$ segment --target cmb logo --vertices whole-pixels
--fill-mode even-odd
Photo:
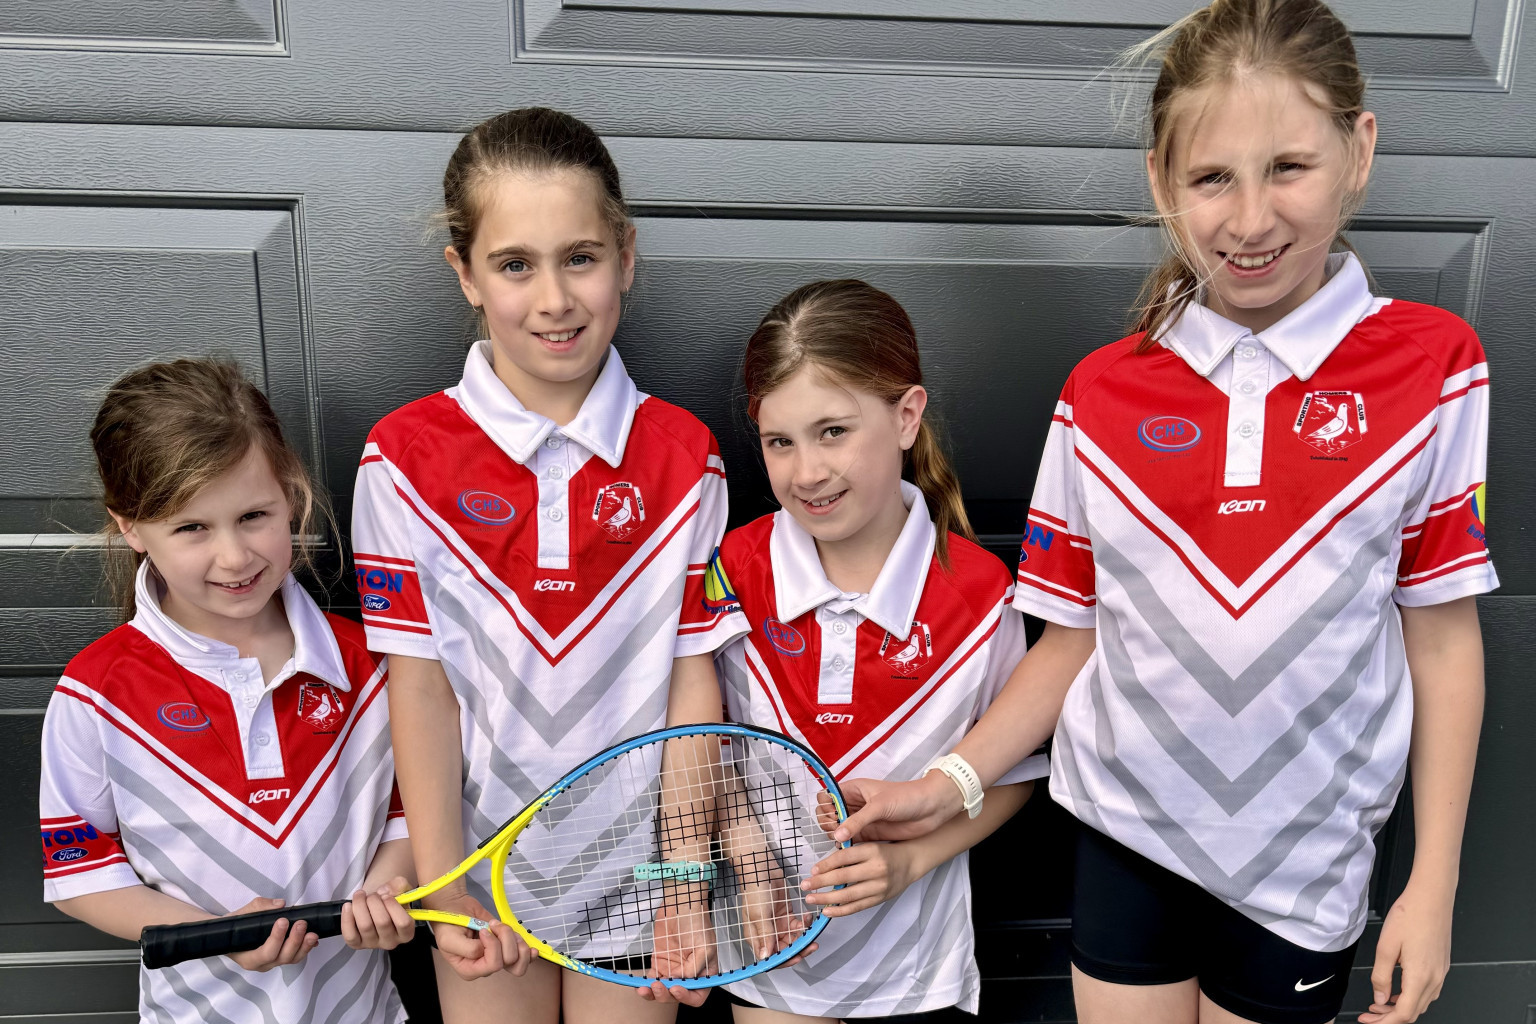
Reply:
[[[209,728],[211,722],[202,710],[194,704],[185,702],[170,702],[163,705],[158,709],[157,718],[164,725],[176,731],[189,732],[197,732]]]
[[[762,624],[763,633],[773,647],[781,653],[791,657],[798,657],[804,653],[806,646],[805,638],[790,625],[774,618],[766,618]]]
[[[1149,417],[1143,420],[1138,427],[1138,438],[1144,446],[1155,451],[1171,453],[1186,451],[1199,443],[1201,436],[1200,428],[1190,420],[1175,416],[1164,415]]]
[[[515,515],[515,508],[505,499],[493,493],[479,490],[466,490],[458,496],[457,503],[459,510],[469,519],[488,526],[500,526],[509,523]]]

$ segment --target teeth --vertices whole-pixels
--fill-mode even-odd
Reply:
[[[254,582],[256,575],[249,578],[235,583],[219,583],[215,585],[231,589],[236,589],[248,586]]]
[[[555,333],[538,333],[540,337],[546,340],[557,343],[571,340],[578,334],[580,329]]]
[[[812,507],[819,508],[825,507],[841,496],[842,491],[837,494],[823,499],[810,501],[809,503]]]
[[[1267,253],[1249,256],[1238,254],[1232,254],[1227,257],[1227,261],[1243,268],[1250,269],[1261,267],[1273,261],[1280,253],[1282,249],[1277,249]]]

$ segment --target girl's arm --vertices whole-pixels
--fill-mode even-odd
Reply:
[[[712,654],[698,654],[676,658],[673,663],[670,685],[666,723],[668,727],[685,724],[706,724],[719,723],[722,718],[722,696]]]
[[[1053,733],[1068,688],[1095,648],[1095,630],[1071,628],[1048,622],[1040,640],[1026,653],[986,712],[954,749],[973,766],[986,788],[1044,743]],[[844,798],[857,810],[833,832],[836,840],[911,839],[933,831],[963,809],[960,790],[944,773],[932,772],[917,780],[903,783],[858,779],[843,783]]]
[[[145,926],[161,924],[178,924],[211,919],[217,916],[142,884],[55,901],[54,905],[63,912],[99,930],[123,939],[138,941]],[[318,939],[301,920],[290,928],[288,921],[276,921],[266,942],[257,949],[230,955],[230,959],[246,970],[262,972],[274,967],[297,963],[318,943]],[[272,910],[283,906],[284,900],[258,897],[232,913],[236,915]]]
[[[1397,1024],[1414,1020],[1438,995],[1449,967],[1452,914],[1464,827],[1484,705],[1483,651],[1475,598],[1468,597],[1438,605],[1401,608],[1403,633],[1412,686],[1414,709],[1410,757],[1416,849],[1409,881],[1387,915],[1379,938],[1371,977],[1374,996],[1370,1010],[1358,1018],[1365,1024]],[[1401,993],[1391,997],[1393,968],[1402,967]]]
[[[979,816],[956,815],[927,835],[903,841],[863,843],[838,850],[817,864],[803,886],[816,891],[805,897],[808,904],[823,906],[828,917],[848,916],[898,896],[912,883],[993,833],[1027,801],[1033,790],[1033,781],[988,788]],[[833,891],[830,887],[844,885],[845,889]]]
[[[390,654],[388,697],[397,782],[410,831],[410,842],[417,878],[430,881],[453,868],[463,859],[460,705],[439,661]],[[477,935],[453,926],[434,926],[438,947],[457,974],[466,978],[478,978],[506,968],[521,976],[534,954],[498,916],[470,896],[462,879],[422,900],[429,908],[465,914],[495,923]]]
[[[375,853],[364,880],[342,912],[341,921],[342,935],[349,946],[355,949],[368,948],[391,949],[414,938],[416,923],[395,897],[414,886],[415,866],[409,839],[403,838],[381,843]]]

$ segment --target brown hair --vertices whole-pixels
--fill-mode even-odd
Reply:
[[[444,215],[453,248],[467,262],[482,210],[480,187],[492,176],[503,173],[573,170],[592,173],[600,187],[603,216],[613,231],[618,245],[623,248],[630,220],[622,192],[618,169],[600,138],[588,125],[571,115],[548,108],[534,107],[511,110],[478,124],[462,138],[451,157],[443,177]]]
[[[781,386],[804,365],[814,365],[850,388],[867,391],[892,404],[923,380],[915,330],[905,310],[892,296],[860,280],[819,281],[796,289],[769,310],[747,343],[743,372],[749,415],[756,420],[762,399]],[[933,427],[926,421],[920,424],[914,445],[907,454],[903,474],[921,490],[937,528],[936,552],[943,567],[948,568],[948,533],[954,532],[972,541],[976,539],[963,504],[959,482],[942,449]]]
[[[246,379],[236,363],[206,358],[152,364],[124,375],[109,388],[90,433],[106,508],[132,522],[160,522],[176,514],[206,485],[239,464],[254,445],[266,455],[284,491],[301,544],[294,567],[310,565],[309,538],[315,535],[322,520],[335,530],[324,495],[316,489],[301,459],[285,442],[279,422],[264,394]],[[134,577],[143,556],[129,548],[114,522],[105,525],[108,581],[126,622],[135,612]]]
[[[1346,139],[1351,138],[1363,105],[1365,84],[1347,28],[1322,0],[1214,0],[1131,51],[1131,60],[1163,48],[1161,68],[1149,101],[1150,152],[1164,184],[1171,176],[1176,99],[1211,84],[1259,74],[1276,74],[1300,80]],[[1171,251],[1145,281],[1139,300],[1134,331],[1145,332],[1136,351],[1147,352],[1199,294],[1202,274],[1185,253],[1169,217],[1160,217]],[[1333,250],[1355,251],[1341,231],[1356,211],[1364,199],[1364,189],[1347,196]]]

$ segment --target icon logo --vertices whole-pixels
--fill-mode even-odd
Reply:
[[[500,526],[509,523],[515,515],[515,509],[509,502],[494,493],[471,489],[463,492],[458,496],[457,503],[460,510],[465,516],[474,521],[489,526]]]
[[[899,638],[886,632],[879,649],[880,656],[901,675],[911,676],[929,661],[932,654],[931,632],[927,624],[914,620],[907,637]]]
[[[391,606],[391,602],[389,599],[377,594],[367,594],[363,596],[362,605],[365,610],[372,611],[383,611],[388,610]]]
[[[567,580],[563,581],[547,578],[536,581],[533,588],[535,592],[552,591],[559,592],[576,590],[574,581]]]
[[[719,548],[716,546],[705,573],[703,605],[712,614],[724,614],[741,609],[739,602],[725,573],[721,560]]]
[[[791,626],[774,618],[766,618],[762,624],[763,631],[772,646],[782,654],[792,657],[799,657],[807,649],[804,637]]]
[[[272,800],[291,798],[291,790],[287,788],[252,791],[247,802],[253,805]]]
[[[185,702],[169,702],[158,708],[157,717],[162,724],[174,730],[185,732],[197,732],[207,729],[212,723],[199,707],[194,704]]]
[[[72,846],[56,850],[50,856],[50,860],[59,863],[67,863],[79,860],[88,856],[88,852],[84,847]]]
[[[1303,992],[1319,986],[1332,979],[1333,974],[1317,982],[1304,985],[1302,980],[1298,979],[1294,987],[1296,992]]]
[[[623,540],[632,534],[645,521],[645,510],[640,489],[634,484],[622,481],[604,486],[598,490],[591,517],[615,540]]]
[[[311,725],[317,733],[334,732],[344,716],[344,706],[337,691],[328,684],[307,682],[301,687],[297,712],[300,718]]]
[[[1315,391],[1305,395],[1292,430],[1300,439],[1326,455],[1332,455],[1358,442],[1367,431],[1368,426],[1362,394],[1345,391]]]
[[[1230,514],[1253,511],[1262,511],[1266,503],[1264,499],[1249,499],[1245,500],[1231,500],[1221,503],[1217,510],[1217,514]]]
[[[1141,422],[1138,428],[1138,438],[1144,446],[1155,451],[1164,452],[1182,452],[1194,447],[1201,439],[1201,431],[1195,423],[1181,417],[1164,415],[1148,417]]]
[[[840,713],[824,712],[817,715],[815,719],[817,724],[852,724],[854,720],[854,715],[847,713]]]

